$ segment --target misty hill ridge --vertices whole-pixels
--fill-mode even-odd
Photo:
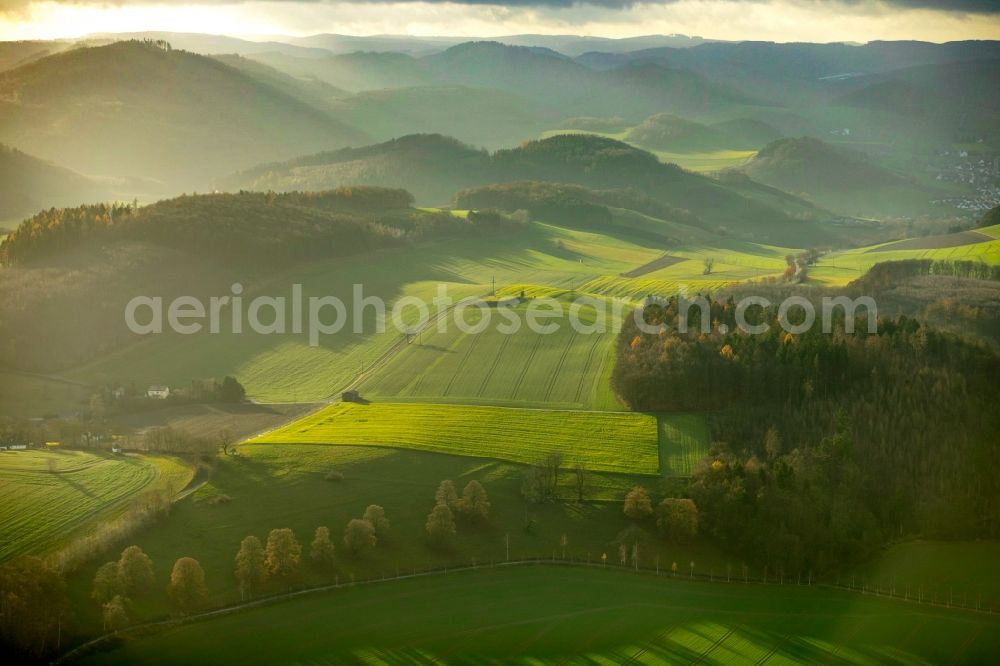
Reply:
[[[726,227],[741,235],[761,234],[770,238],[778,232],[810,233],[810,223],[823,212],[791,196],[775,193],[765,188],[733,188],[718,180],[688,172],[672,164],[663,164],[651,153],[613,139],[589,134],[563,134],[490,153],[478,150],[441,135],[411,135],[373,146],[315,154],[282,163],[268,163],[223,179],[218,185],[226,190],[251,189],[285,191],[295,189],[326,189],[346,185],[373,185],[406,187],[423,203],[439,205],[450,201],[453,194],[460,190],[492,184],[531,181],[573,184],[599,190],[633,189],[670,208],[687,211],[690,219],[709,228]]]
[[[210,176],[269,159],[284,158],[323,146],[333,147],[363,141],[365,135],[316,108],[256,78],[212,58],[140,42],[121,42],[101,47],[81,48],[51,56],[0,74],[0,140],[15,140],[20,148],[87,173],[152,176],[177,186],[201,187]]]
[[[734,147],[735,139],[711,127],[670,114],[662,113],[648,118],[630,131],[627,137],[629,141],[650,149],[677,152],[711,152]]]
[[[820,189],[834,191],[844,191],[899,184],[903,181],[893,174],[869,162],[864,154],[835,147],[819,139],[810,137],[780,139],[769,144],[760,150],[747,167],[747,172],[758,181],[791,191],[810,191]]]
[[[752,178],[762,183],[806,198],[830,210],[855,216],[909,214],[916,214],[925,209],[934,194],[915,183],[871,162],[864,153],[834,146],[812,137],[780,139],[761,149],[745,168],[746,173]]]
[[[73,171],[33,157],[11,147],[0,144],[0,220],[8,220],[28,215],[48,207],[73,205],[102,199],[108,195],[107,189],[102,185]]]

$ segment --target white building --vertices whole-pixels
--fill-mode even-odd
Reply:
[[[166,399],[170,393],[169,387],[162,385],[151,385],[147,391],[147,395],[149,398],[160,399]]]

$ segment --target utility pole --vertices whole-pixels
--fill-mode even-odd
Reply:
[[[492,295],[496,297],[496,285],[495,274],[492,278]]]
[[[506,533],[505,538],[505,557],[506,561],[509,561],[509,550],[510,540],[509,533]]]

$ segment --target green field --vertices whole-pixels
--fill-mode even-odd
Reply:
[[[891,590],[897,595],[923,598],[952,605],[1000,607],[1000,578],[996,573],[996,566],[1000,559],[1000,541],[970,541],[951,542],[929,541],[911,541],[892,546],[870,562],[837,577],[837,582],[858,587],[867,586],[883,591]]]
[[[74,534],[81,534],[102,521],[114,516],[133,497],[144,490],[161,489],[177,492],[187,484],[193,474],[191,468],[175,459],[162,456],[121,456],[73,451],[56,452],[44,451],[9,451],[0,454],[0,561],[19,554],[44,552]]]
[[[394,403],[357,404],[337,402],[296,422],[249,441],[256,444],[329,444],[387,446],[532,464],[551,452],[560,453],[569,466],[578,463],[591,470],[598,471],[654,475],[660,471],[656,417],[644,414],[612,412],[591,412],[457,405]]]
[[[694,582],[611,571],[544,566],[483,570],[338,589],[118,642],[111,651],[94,653],[81,662],[90,664],[213,663],[263,664],[268,663],[626,663],[780,663],[991,663],[1000,651],[1000,622],[995,617],[934,609],[826,589]]]
[[[693,473],[695,465],[707,456],[710,442],[710,432],[707,424],[702,416],[696,415],[670,414],[672,415],[661,415],[658,420],[661,468],[667,473],[675,475],[688,476]]]
[[[522,289],[529,298],[563,296],[558,302],[560,317],[558,329],[550,334],[540,334],[528,327],[529,308],[537,304],[532,301],[504,308],[470,309],[463,316],[465,332],[451,320],[444,332],[433,329],[423,333],[391,362],[360,385],[364,397],[412,401],[440,401],[452,403],[539,406],[570,408],[620,409],[604,379],[606,365],[612,364],[617,327],[611,315],[611,305],[601,298],[600,307],[607,309],[601,320],[593,307],[582,307],[579,312],[580,331],[570,325],[568,298],[557,290],[526,286]],[[514,319],[519,322],[516,333],[506,328]],[[520,293],[521,287],[504,290]]]
[[[1000,240],[995,239],[974,243],[941,248],[896,249],[878,250],[883,245],[893,245],[890,243],[835,252],[823,256],[810,272],[810,278],[826,284],[841,285],[861,277],[877,263],[910,259],[925,259],[955,261],[981,261],[993,265],[1000,264]],[[993,237],[998,233],[992,228],[976,230],[987,237]]]

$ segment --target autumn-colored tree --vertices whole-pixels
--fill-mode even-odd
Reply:
[[[122,589],[119,564],[117,561],[104,563],[97,571],[94,578],[93,585],[92,598],[99,604],[104,604],[122,593]]]
[[[486,490],[478,480],[472,480],[464,487],[460,504],[461,514],[476,522],[484,522],[489,518],[490,504]]]
[[[378,505],[368,505],[363,515],[363,519],[371,524],[375,530],[376,536],[378,540],[383,541],[387,538],[390,526],[390,522],[386,516],[384,508]]]
[[[122,553],[118,565],[121,584],[121,591],[125,596],[132,597],[140,596],[151,591],[155,582],[152,561],[137,545],[127,547]]]
[[[190,557],[182,557],[175,562],[171,573],[168,594],[172,602],[181,610],[185,612],[193,612],[205,606],[208,600],[208,592],[203,569],[198,561]]]
[[[116,631],[127,627],[130,622],[127,610],[127,600],[119,595],[115,595],[112,599],[102,604],[102,611],[103,625],[105,630]]]
[[[455,511],[458,507],[459,498],[453,481],[449,480],[442,480],[435,493],[435,500],[437,504],[445,504],[450,510]]]
[[[298,568],[300,562],[302,549],[294,534],[290,528],[278,528],[271,530],[268,537],[265,554],[265,560],[268,572],[273,575],[280,576],[288,576]]]
[[[255,536],[247,536],[242,541],[238,552],[235,558],[235,575],[238,581],[242,599],[251,598],[267,579],[268,573],[265,551],[259,539]]]
[[[425,527],[428,535],[432,541],[437,544],[443,544],[448,542],[456,533],[456,528],[453,513],[446,504],[437,504],[428,516]]]
[[[632,520],[643,520],[653,515],[653,509],[650,497],[648,493],[643,487],[635,486],[630,490],[625,499],[623,509],[625,515]]]
[[[333,566],[335,555],[335,546],[331,540],[329,528],[325,526],[321,526],[316,528],[313,540],[310,547],[310,557],[313,563],[319,567],[328,568]]]
[[[765,437],[765,449],[769,459],[773,460],[782,454],[782,441],[777,428],[772,425],[767,431]]]
[[[657,526],[661,533],[669,540],[677,542],[687,541],[697,535],[698,531],[699,517],[697,506],[691,499],[673,498],[666,498],[657,506]]]
[[[375,546],[377,542],[377,537],[375,528],[369,521],[362,519],[351,519],[345,529],[344,540],[345,547],[352,555],[358,555],[366,550]]]

